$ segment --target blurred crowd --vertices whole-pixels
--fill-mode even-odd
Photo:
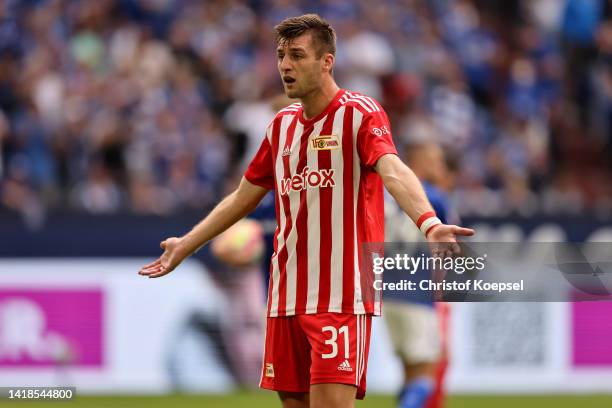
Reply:
[[[66,208],[98,214],[122,212],[163,215],[191,209],[204,209],[216,202],[240,176],[274,113],[274,99],[283,91],[276,67],[273,26],[286,17],[315,11],[332,22],[339,36],[335,76],[341,87],[365,93],[382,102],[390,117],[398,146],[425,139],[437,140],[446,150],[453,169],[447,183],[461,215],[612,214],[612,0],[383,0],[373,3],[366,0],[81,0],[0,0],[0,207],[20,211],[31,220],[42,219],[46,211]]]

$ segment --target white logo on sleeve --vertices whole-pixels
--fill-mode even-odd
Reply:
[[[379,128],[376,128],[378,127],[372,128],[372,133],[374,133],[374,135],[379,137],[381,136],[390,134],[389,129],[386,127],[388,126],[383,126]]]

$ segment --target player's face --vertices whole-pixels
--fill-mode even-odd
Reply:
[[[323,75],[326,72],[324,56],[317,55],[317,50],[312,41],[312,34],[306,33],[289,41],[283,42],[277,47],[277,58],[279,73],[280,73],[286,95],[290,98],[302,98],[321,87]]]

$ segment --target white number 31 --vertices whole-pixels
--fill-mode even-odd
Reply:
[[[324,341],[326,345],[331,345],[332,349],[330,353],[320,355],[323,359],[327,359],[336,357],[338,353],[338,343],[337,345],[338,333],[345,335],[344,336],[344,358],[347,359],[349,358],[349,337],[348,326],[341,326],[338,331],[334,326],[326,326],[322,328],[322,333],[327,331],[331,332],[331,338]]]

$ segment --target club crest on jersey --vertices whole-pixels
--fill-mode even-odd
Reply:
[[[339,141],[337,136],[333,135],[319,135],[321,136],[314,137],[311,141],[311,150],[329,150],[336,149],[340,147]]]
[[[294,176],[281,179],[281,195],[285,195],[292,191],[301,191],[307,188],[326,187],[335,187],[335,183],[333,177],[334,173],[334,169],[310,170],[309,166],[305,166],[301,173],[293,175]]]

